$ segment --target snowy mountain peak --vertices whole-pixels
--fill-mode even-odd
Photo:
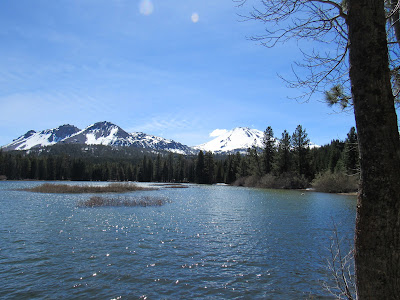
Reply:
[[[95,129],[104,130],[109,130],[107,129],[118,127],[118,126],[110,122],[106,121],[101,121],[103,122],[97,122],[85,128],[88,130],[97,130]]]
[[[115,146],[142,148],[157,151],[168,151],[180,154],[194,154],[197,152],[189,147],[180,143],[162,138],[142,133],[128,133],[118,126],[110,122],[105,121],[95,123],[81,130],[71,125],[63,125],[57,128],[53,129],[44,130],[40,132],[36,132],[32,130],[28,132],[1,149],[6,151],[11,150],[28,150],[34,147],[40,147],[53,145],[58,143],[67,144],[98,145]]]
[[[37,132],[33,130],[31,130],[29,131],[22,136],[24,138],[28,138]],[[22,137],[17,138],[16,140],[20,138]]]
[[[33,130],[28,131],[27,133],[19,137],[9,144],[3,147],[4,150],[27,150],[36,147],[40,147],[52,145],[57,143],[74,134],[80,130],[72,125],[66,124],[53,129],[49,129],[38,132],[36,132]]]
[[[42,132],[51,134],[48,140],[52,143],[56,143],[74,134],[80,130],[76,127],[67,123],[56,128],[55,129],[42,131]]]
[[[126,140],[130,135],[118,126],[109,122],[105,121],[103,122],[98,122],[89,126],[73,135],[63,141],[63,143],[74,143],[92,145],[100,145],[123,146],[127,146]]]
[[[254,145],[257,147],[262,147],[263,145],[262,141],[264,133],[262,131],[255,129],[251,129],[247,127],[237,127],[229,131],[221,131],[222,134],[218,136],[209,142],[193,147],[196,149],[206,151],[210,151],[214,153],[233,152],[246,152],[246,150]]]

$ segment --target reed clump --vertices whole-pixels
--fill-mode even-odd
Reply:
[[[167,188],[187,188],[190,186],[179,183],[156,183],[158,184],[153,184],[153,186]]]
[[[128,197],[122,197],[124,198],[119,197],[115,198],[111,197],[91,196],[88,200],[78,202],[77,206],[80,207],[134,207],[141,206],[139,207],[156,206],[161,206],[168,202],[166,199],[158,197],[153,197],[145,196],[136,198]]]
[[[25,191],[40,193],[123,193],[142,190],[152,190],[152,188],[147,188],[138,186],[133,183],[112,183],[105,186],[83,185],[78,185],[56,184],[44,183],[44,184],[31,188],[22,189]]]
[[[188,186],[186,185],[167,185],[169,186],[165,186],[165,188],[177,189],[182,188],[188,188]]]

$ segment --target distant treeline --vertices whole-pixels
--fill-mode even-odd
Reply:
[[[233,183],[240,185],[264,186],[282,188],[302,188],[308,186],[317,175],[325,172],[336,173],[355,174],[358,168],[357,135],[353,127],[345,141],[334,140],[329,144],[321,147],[309,148],[309,140],[306,132],[300,124],[292,135],[285,130],[279,139],[275,138],[271,126],[264,131],[264,147],[260,149],[255,147],[248,149],[247,154],[214,155],[210,152],[199,151],[198,155],[187,156],[170,153],[163,153],[155,154],[149,151],[114,148],[103,146],[57,145],[41,149],[26,151],[0,152],[0,176],[12,180],[77,180],[94,181],[187,182],[211,184],[216,182]]]

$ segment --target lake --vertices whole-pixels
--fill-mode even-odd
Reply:
[[[335,222],[343,242],[343,248],[347,249],[353,238],[356,204],[356,197],[312,192],[255,189],[217,185],[209,186],[191,185],[187,188],[174,189],[162,187],[158,190],[132,192],[122,196],[142,195],[162,197],[170,201],[161,207],[108,207],[86,208],[78,207],[77,202],[91,198],[89,194],[40,194],[15,190],[20,188],[36,186],[42,182],[16,182],[2,181],[0,185],[0,299],[189,299],[193,298],[214,299],[333,299],[322,287],[322,282],[331,280],[327,266],[327,259],[330,255],[329,247]],[[76,183],[67,184],[103,184],[107,183]]]

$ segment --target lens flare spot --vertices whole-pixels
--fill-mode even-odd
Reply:
[[[191,15],[191,19],[193,23],[197,23],[199,21],[199,17],[198,13],[194,13]]]
[[[141,0],[139,6],[140,13],[147,16],[153,13],[154,7],[154,6],[151,0]]]

